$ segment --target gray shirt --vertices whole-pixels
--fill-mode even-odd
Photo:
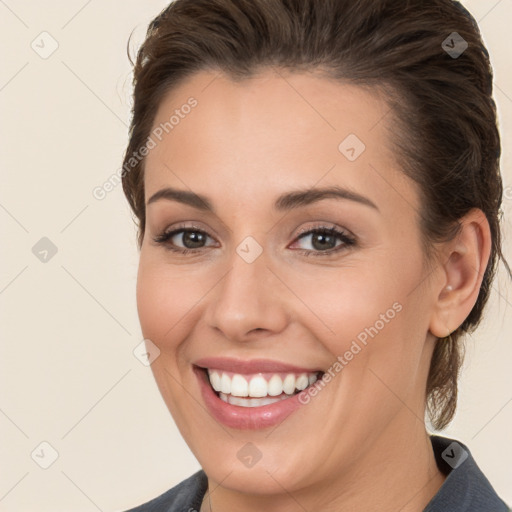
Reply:
[[[447,477],[441,488],[424,510],[424,512],[510,512],[509,508],[498,496],[487,479],[477,465],[467,447],[458,441],[438,436],[430,436],[437,464],[439,468]],[[205,472],[200,470],[160,496],[146,503],[125,512],[198,512],[207,489],[207,478]]]

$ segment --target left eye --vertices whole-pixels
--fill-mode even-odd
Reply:
[[[298,248],[306,251],[321,252],[326,252],[336,250],[340,245],[349,246],[354,244],[354,240],[344,233],[334,229],[314,229],[302,234],[298,238],[298,242],[304,241],[307,242]],[[305,245],[309,245],[311,247],[305,247]]]

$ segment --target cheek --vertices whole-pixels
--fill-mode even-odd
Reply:
[[[168,351],[174,348],[188,327],[196,321],[194,314],[197,305],[204,293],[202,281],[181,268],[154,261],[151,256],[141,253],[137,281],[137,307],[141,327],[144,337],[150,339],[163,351]]]
[[[400,268],[383,264],[381,272],[368,265],[367,271],[362,271],[361,267],[342,273],[343,278],[318,280],[316,286],[304,286],[304,296],[312,301],[307,303],[323,323],[313,316],[306,324],[331,355],[330,373],[336,398],[329,404],[330,413],[325,422],[325,432],[338,432],[342,429],[347,438],[363,442],[374,434],[376,425],[384,426],[400,411],[404,403],[414,403],[413,397],[420,393],[418,377],[418,367],[421,361],[424,336],[421,331],[423,326],[416,294],[408,294],[419,270],[414,262]],[[323,324],[327,325],[333,333],[329,332]]]
[[[189,426],[183,413],[189,403],[188,397],[184,394],[182,385],[176,382],[182,382],[186,376],[182,371],[184,367],[181,354],[184,341],[194,325],[198,320],[195,306],[204,294],[200,280],[194,277],[187,276],[187,271],[154,259],[152,253],[142,250],[138,270],[136,295],[138,313],[143,337],[150,340],[159,348],[160,354],[151,365],[151,370],[161,394],[176,423],[186,438]]]
[[[303,280],[301,295],[308,306],[308,326],[331,354],[333,363],[341,356],[346,363],[345,374],[356,380],[367,378],[368,368],[374,368],[390,379],[398,375],[407,380],[405,369],[410,368],[412,376],[421,354],[427,323],[426,309],[420,290],[410,293],[422,279],[421,258],[412,256],[405,258],[388,253],[370,261],[360,262],[352,267],[343,268],[332,274],[317,274],[315,278]]]
[[[304,313],[302,319],[309,318],[308,324],[311,329],[315,325],[315,335],[330,346],[332,352],[337,353],[345,347],[346,341],[358,337],[364,339],[365,328],[369,328],[375,325],[379,331],[384,331],[388,324],[394,321],[406,294],[406,270],[402,272],[402,279],[396,279],[390,266],[386,264],[380,269],[376,261],[338,269],[329,273],[322,272],[310,273],[307,279],[301,276],[301,287],[293,286],[298,290],[297,294],[307,307],[301,306]],[[290,274],[288,282],[292,279]]]

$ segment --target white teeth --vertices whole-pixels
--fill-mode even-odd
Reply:
[[[226,394],[220,392],[219,397],[225,402],[234,405],[245,407],[258,407],[272,404],[287,398],[288,397],[284,396],[277,398],[254,398],[246,399]]]
[[[210,381],[212,386],[214,390],[218,392],[221,391],[221,379],[218,373],[214,371],[209,373]]]
[[[283,380],[279,374],[275,374],[267,381],[263,375],[259,374],[250,377],[239,374],[232,374],[216,370],[208,370],[209,380],[214,390],[229,398],[228,403],[250,407],[266,405],[288,397],[285,395],[293,395],[297,390],[302,391],[317,380],[317,373],[287,374]],[[255,405],[249,405],[255,401],[243,397],[250,397],[256,399]],[[270,397],[279,397],[279,399],[269,398]]]
[[[283,382],[283,390],[285,393],[290,395],[294,393],[295,389],[295,376],[292,374],[288,374],[285,378]]]
[[[246,380],[241,375],[235,374],[231,380],[231,389],[230,394],[234,396],[241,397],[245,397],[249,396],[249,386]],[[251,396],[257,396],[252,394],[251,394]]]
[[[278,375],[273,375],[269,381],[268,384],[268,395],[273,396],[277,396],[282,394],[283,390],[282,391],[283,385],[282,380],[280,376]]]
[[[309,382],[307,374],[301,374],[296,380],[296,381],[295,385],[297,389],[302,390],[309,386]]]
[[[260,376],[256,376],[251,379],[249,386],[249,396],[254,397],[263,397],[267,396],[267,382],[264,377]]]
[[[227,374],[223,372],[221,379],[221,391],[226,394],[229,394],[231,391],[231,380]]]

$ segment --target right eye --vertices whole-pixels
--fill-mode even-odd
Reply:
[[[169,231],[165,231],[154,238],[155,242],[162,245],[167,249],[183,254],[193,253],[197,252],[206,247],[207,238],[213,239],[205,232],[196,228],[188,227],[187,228],[181,227]]]

